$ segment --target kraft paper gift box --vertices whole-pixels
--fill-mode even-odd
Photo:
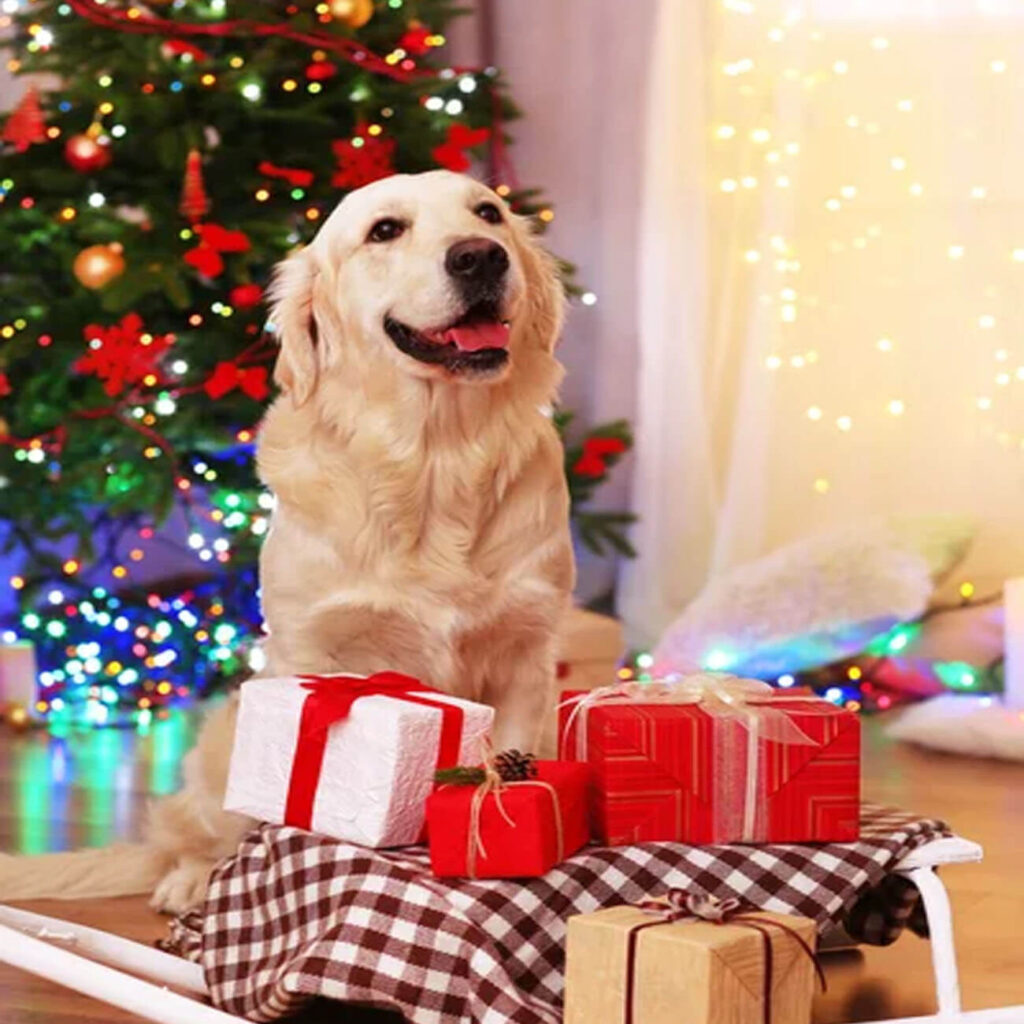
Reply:
[[[818,698],[790,695],[753,680],[701,675],[664,683],[630,683],[587,693],[564,692],[560,704],[561,757],[589,762],[593,770],[592,812],[595,836],[613,846],[649,841],[676,841],[697,844],[744,842],[845,842],[859,836],[860,788],[860,723],[857,716]]]
[[[584,846],[589,840],[589,818],[588,809],[589,767],[575,762],[537,761],[535,779],[508,782],[481,792],[479,785],[442,785],[428,798],[427,809],[432,873],[439,877],[500,878],[540,877]]]
[[[815,941],[815,922],[801,917],[763,913],[742,915],[763,923],[764,933],[742,922],[720,924],[690,919],[652,925],[652,917],[637,907],[621,906],[569,918],[568,927],[564,1024],[809,1024],[816,971],[813,958],[789,932],[770,923],[776,921],[795,931],[811,950]],[[766,940],[771,946],[770,965],[764,947]],[[766,1007],[766,980],[770,998]],[[631,936],[635,943],[630,956]]]
[[[372,848],[415,844],[423,839],[426,800],[433,788],[435,770],[478,761],[488,742],[495,711],[489,707],[440,693],[414,679],[392,672],[370,676],[315,676],[251,680],[242,685],[224,808],[276,824],[288,824]]]

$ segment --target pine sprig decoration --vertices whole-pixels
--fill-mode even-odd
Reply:
[[[514,748],[495,755],[491,764],[504,782],[526,781],[537,776],[536,758],[533,754],[520,752]],[[439,784],[477,786],[486,782],[486,772],[484,766],[457,766],[452,768],[438,770],[435,774],[435,781]]]
[[[452,768],[436,770],[434,778],[436,783],[444,785],[455,785],[474,786],[482,784],[487,778],[483,767],[457,766]]]

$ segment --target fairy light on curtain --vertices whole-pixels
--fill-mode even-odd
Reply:
[[[699,78],[692,49],[659,34],[655,44],[684,98],[652,89],[646,231],[650,258],[641,275],[641,378],[636,507],[642,521],[634,536],[641,560],[624,571],[621,607],[637,640],[650,640],[714,576],[816,530],[868,515],[958,513],[984,520],[1024,515],[1024,310],[1019,301],[1024,279],[1024,128],[1016,114],[1024,94],[1024,6],[1015,0],[715,0],[678,30],[701,37]],[[663,237],[658,212],[669,208],[678,190],[688,197],[675,237],[694,237],[692,251]],[[692,304],[659,311],[657,293],[682,294],[697,271],[708,275]],[[674,243],[683,272],[659,269],[660,250]],[[665,128],[704,117],[703,133]],[[692,365],[681,367],[675,353],[682,344]]]
[[[944,462],[981,438],[1007,449],[1024,449],[1024,357],[1017,297],[1024,282],[1024,199],[1019,171],[1024,139],[1009,115],[1020,101],[1024,67],[1012,60],[1024,38],[1023,9],[1000,3],[881,3],[817,0],[808,12],[797,5],[723,0],[720,28],[724,52],[714,77],[710,162],[717,185],[712,216],[724,230],[712,234],[723,340],[743,344],[773,378],[778,441],[795,457],[773,461],[775,491],[858,504],[857,494],[873,490],[872,474],[880,468],[894,488],[906,480],[890,456],[901,448],[909,459],[925,459],[940,482]],[[936,450],[944,437],[955,450]],[[956,486],[969,485],[969,471]]]

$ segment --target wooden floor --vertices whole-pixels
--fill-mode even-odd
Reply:
[[[965,1006],[971,1008],[1024,1003],[1024,810],[1024,766],[949,758],[892,744],[883,737],[878,719],[866,720],[865,797],[945,818],[963,835],[985,845],[984,864],[947,868],[943,873],[954,904]],[[107,843],[115,838],[137,835],[143,805],[150,794],[166,793],[176,785],[181,754],[191,740],[195,722],[181,715],[152,725],[148,735],[106,730],[57,738],[41,733],[16,736],[0,731],[0,849],[33,852]],[[816,1000],[814,1024],[835,1024],[935,1012],[928,943],[907,934],[893,947],[826,956],[829,992]],[[0,964],[0,1023],[12,1024],[126,1024],[137,1019]],[[97,926],[148,942],[162,935],[165,923],[139,898],[35,904],[30,908]],[[331,1010],[319,1018],[347,1022],[395,1019]]]

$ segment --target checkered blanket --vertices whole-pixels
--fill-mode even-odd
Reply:
[[[814,918],[821,930],[836,922],[854,926],[861,941],[889,942],[911,918],[914,901],[903,886],[886,895],[886,872],[912,849],[948,833],[945,824],[878,807],[864,806],[861,840],[844,845],[696,846],[650,843],[618,848],[588,847],[539,879],[462,881],[433,878],[423,848],[381,852],[321,838],[294,828],[263,825],[248,835],[235,855],[214,869],[204,907],[175,921],[165,946],[202,963],[215,1006],[259,1022],[284,1018],[318,996],[400,1010],[411,1024],[559,1024],[567,917],[658,895],[671,886],[742,898],[760,908]]]

